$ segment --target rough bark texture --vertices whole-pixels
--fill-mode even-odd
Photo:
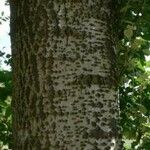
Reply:
[[[115,4],[113,0],[10,0],[11,12],[11,32],[13,67],[13,79],[14,87],[12,107],[13,107],[13,128],[14,150],[103,150],[122,150],[121,143],[120,130],[118,126],[119,112],[119,106],[117,92],[115,89],[115,70],[113,65],[115,60],[112,30],[112,26],[115,15],[113,15],[115,10],[113,6]]]

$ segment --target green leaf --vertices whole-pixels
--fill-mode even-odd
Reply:
[[[134,27],[130,25],[128,25],[124,31],[124,35],[130,40],[133,35],[133,33]]]
[[[144,54],[148,56],[149,54],[150,56],[150,49],[144,49],[142,50]]]
[[[10,105],[8,105],[8,108],[7,106],[5,114],[7,118],[10,116],[11,116],[12,112]]]

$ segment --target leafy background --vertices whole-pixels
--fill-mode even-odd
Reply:
[[[126,150],[150,150],[150,59],[145,60],[150,54],[150,0],[118,0],[119,5],[118,20],[119,26],[114,24],[114,32],[117,33],[118,38],[117,41],[117,60],[118,76],[117,81],[119,89],[120,100],[121,116],[121,123],[124,142],[124,146]],[[0,67],[0,149],[5,150],[11,149],[12,141],[12,129],[11,122],[12,120],[10,104],[11,106],[12,76],[11,71],[7,71]],[[0,50],[0,60],[5,62],[7,65],[11,65],[11,56]],[[0,21],[6,21],[10,18],[0,11]]]
[[[118,63],[117,61],[118,66],[119,78],[118,78],[120,98],[121,118],[121,124],[123,131],[123,137],[125,142],[124,147],[125,145],[126,150],[150,150],[150,62],[148,59],[146,62],[146,58],[150,53],[150,0],[130,0],[122,1],[124,0],[120,1],[119,0],[121,9],[120,10],[121,17],[120,26],[121,37],[119,37],[119,41],[117,47],[118,57]]]

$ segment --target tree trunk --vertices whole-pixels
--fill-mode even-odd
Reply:
[[[13,83],[14,87],[12,104],[13,112],[13,130],[14,150],[103,150],[122,150],[121,143],[120,129],[118,125],[119,115],[119,105],[117,96],[118,92],[115,88],[115,69],[114,64],[115,60],[113,39],[112,28],[115,17],[114,15],[116,10],[113,5],[115,5],[114,0],[26,0],[10,0],[11,12],[11,29],[12,55]]]

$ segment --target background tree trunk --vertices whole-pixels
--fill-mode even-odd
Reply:
[[[48,0],[11,0],[11,31],[12,53],[13,62],[12,63],[14,88],[12,105],[13,111],[13,128],[14,150],[104,150],[122,150],[121,143],[120,130],[118,126],[119,112],[119,106],[117,94],[117,90],[115,90],[115,73],[114,62],[115,60],[113,39],[112,28],[113,20],[115,20],[114,11],[116,11],[113,6],[114,1],[112,0]]]

